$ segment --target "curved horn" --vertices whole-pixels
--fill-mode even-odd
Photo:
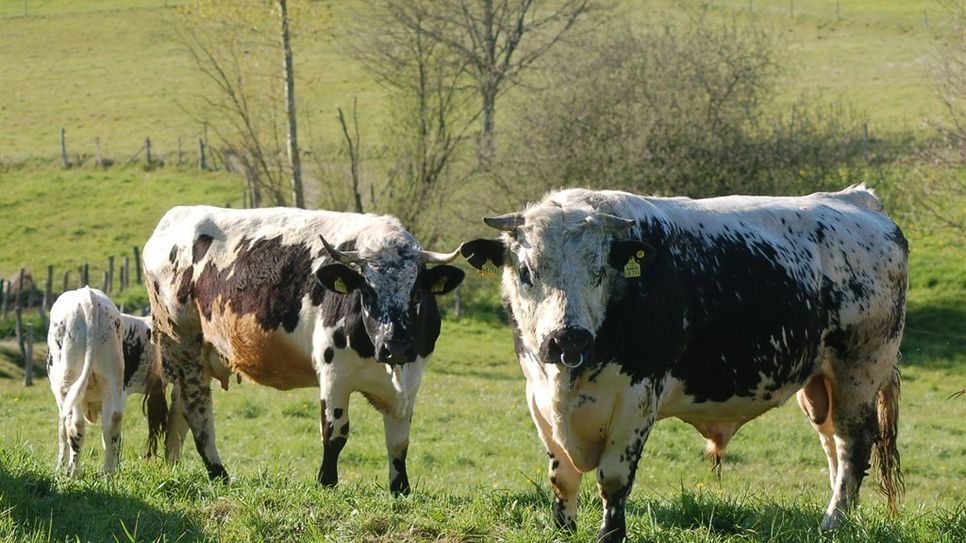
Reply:
[[[319,236],[326,251],[331,258],[343,264],[358,264],[363,261],[357,255],[355,251],[341,252],[328,243],[326,239],[320,234]]]
[[[484,217],[483,222],[487,225],[495,229],[503,231],[513,231],[524,223],[524,219],[521,213],[510,213],[494,217]]]
[[[603,213],[596,213],[587,217],[586,221],[591,224],[600,228],[606,233],[613,234],[621,232],[629,228],[635,224],[635,220],[622,218],[614,215]]]
[[[460,254],[462,243],[455,251],[449,253],[445,253],[423,250],[420,251],[421,255],[421,262],[425,264],[429,263],[436,264],[446,264],[455,260]]]

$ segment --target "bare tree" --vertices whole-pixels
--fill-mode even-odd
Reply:
[[[298,144],[295,93],[295,84],[287,5],[287,0],[277,0],[280,21],[281,25],[280,38],[283,55],[283,74],[287,122],[288,120],[287,143],[287,151],[291,173],[292,197],[292,204],[296,207],[305,208],[302,180],[302,175]]]
[[[390,1],[368,19],[368,29],[355,33],[354,54],[388,91],[394,104],[388,129],[391,169],[379,197],[379,210],[393,212],[425,243],[433,243],[438,237],[442,228],[439,221],[426,220],[442,207],[448,196],[448,185],[454,176],[452,169],[463,143],[469,138],[479,116],[478,110],[469,106],[473,91],[464,60],[444,45],[431,37],[424,27],[428,21],[420,12],[414,12],[414,19],[403,22],[395,15]]]
[[[920,182],[909,190],[917,208],[931,215],[946,226],[966,233],[966,209],[949,203],[966,201],[966,176],[963,171],[966,166],[966,3],[954,0],[942,0],[937,3],[949,14],[953,26],[952,31],[942,45],[938,56],[936,84],[937,92],[946,114],[943,119],[935,124],[941,136],[940,141],[925,150],[926,168],[919,167]]]
[[[474,82],[480,101],[482,121],[477,148],[480,165],[489,166],[495,153],[494,141],[496,102],[500,94],[517,83],[521,74],[529,68],[568,33],[582,16],[586,15],[597,2],[593,0],[561,0],[551,3],[528,0],[435,0],[431,2],[408,0],[385,0],[385,10],[395,22],[413,32],[417,32],[446,48],[464,66]]]
[[[354,210],[358,213],[364,213],[361,191],[360,163],[361,159],[360,152],[360,139],[357,109],[357,103],[354,98],[352,108],[353,133],[351,135],[341,107],[337,109],[338,113],[338,119],[342,130],[346,148],[346,152],[350,163],[350,182],[354,206]]]

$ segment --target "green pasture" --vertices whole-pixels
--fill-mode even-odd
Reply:
[[[19,161],[40,157],[51,159],[59,155],[59,129],[66,128],[68,153],[93,156],[98,138],[104,155],[123,161],[138,151],[146,137],[151,137],[156,151],[171,159],[180,136],[187,151],[192,151],[205,130],[192,113],[208,87],[177,40],[175,29],[182,0],[126,0],[108,3],[73,0],[29,1],[27,18],[22,0],[1,0],[0,13],[0,160]],[[779,94],[789,99],[805,93],[851,104],[869,116],[871,137],[891,137],[897,132],[921,133],[924,119],[933,119],[943,114],[932,87],[932,68],[937,49],[952,27],[936,2],[895,0],[844,2],[826,0],[762,1],[709,1],[713,15],[725,22],[749,17],[775,32],[785,49],[785,72]],[[383,92],[344,51],[348,24],[365,2],[305,2],[294,30],[295,66],[304,147],[340,143],[335,107],[348,108],[357,97],[363,131],[369,144],[378,142],[388,105]],[[616,18],[634,22],[681,16],[684,4],[667,0],[630,1],[614,2]]]

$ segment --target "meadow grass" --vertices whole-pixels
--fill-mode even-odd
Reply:
[[[550,493],[545,474],[546,459],[527,413],[522,375],[514,360],[509,332],[505,327],[465,320],[444,322],[444,332],[424,380],[416,410],[409,459],[414,495],[393,499],[387,491],[387,471],[380,416],[358,396],[349,404],[353,430],[340,462],[340,486],[332,491],[313,484],[321,457],[316,389],[281,392],[245,382],[214,394],[218,444],[233,480],[229,485],[208,484],[198,456],[187,446],[185,459],[175,468],[137,458],[146,434],[136,401],[128,402],[122,472],[115,481],[107,481],[95,474],[103,455],[93,427],[85,451],[86,474],[79,482],[53,474],[55,405],[43,379],[31,389],[19,385],[19,368],[4,364],[0,392],[0,536],[19,541],[108,540],[225,541],[514,541],[589,540],[601,515],[592,477],[585,477],[580,496],[580,529],[570,538],[549,530]],[[703,441],[692,428],[674,419],[660,422],[646,445],[629,508],[631,541],[799,541],[823,539],[817,526],[828,497],[824,455],[817,438],[793,401],[745,425],[730,443],[720,480],[702,455]],[[966,401],[948,398],[966,382],[962,343],[927,353],[911,352],[904,357],[899,443],[908,491],[901,515],[890,518],[871,478],[863,488],[863,505],[834,537],[836,541],[960,541],[966,534],[966,452],[963,422],[966,418]]]

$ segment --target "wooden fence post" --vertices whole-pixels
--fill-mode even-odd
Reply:
[[[22,298],[25,269],[21,267],[19,274],[18,288],[17,290],[15,310],[16,332],[16,338],[21,355],[24,360],[26,356],[24,332],[22,318],[22,305],[21,300]]]
[[[139,250],[137,246],[133,246],[133,250],[135,267],[136,281],[139,284],[143,283],[142,282],[140,256]]]
[[[182,138],[179,136],[177,139],[177,165],[181,165],[183,161],[182,144]]]
[[[69,163],[67,155],[65,136],[65,129],[62,127],[60,132],[61,157],[64,170],[69,168]]]
[[[49,309],[49,305],[52,300],[53,269],[53,265],[47,265],[47,275],[45,284],[45,288],[43,304],[44,310]]]
[[[83,266],[82,281],[82,286],[90,286],[89,273],[89,263],[85,262]]]
[[[95,165],[99,167],[102,166],[103,162],[100,145],[100,140],[98,136],[95,139],[96,154]]]
[[[9,283],[1,278],[0,279],[0,315],[4,319],[6,319],[8,311],[8,300],[10,293]]]
[[[107,285],[106,293],[109,294],[112,292],[113,288],[114,271],[115,257],[112,255],[108,257]]]
[[[106,293],[109,291],[109,274],[108,270],[103,272],[102,282],[102,286],[101,290]]]
[[[198,165],[199,169],[203,170],[207,170],[207,164],[205,154],[205,143],[203,139],[199,138],[198,142],[199,150],[199,161]]]
[[[151,150],[151,142],[149,137],[145,137],[144,143],[145,149],[146,159],[146,163],[150,166],[152,161]]]
[[[125,256],[123,264],[123,281],[122,290],[129,288],[130,282],[130,261],[129,257]]]
[[[69,270],[64,272],[63,276],[62,289],[61,293],[65,292],[68,290],[69,282]]]
[[[32,386],[33,382],[32,374],[33,374],[33,324],[27,324],[26,346],[24,356],[24,386]]]

